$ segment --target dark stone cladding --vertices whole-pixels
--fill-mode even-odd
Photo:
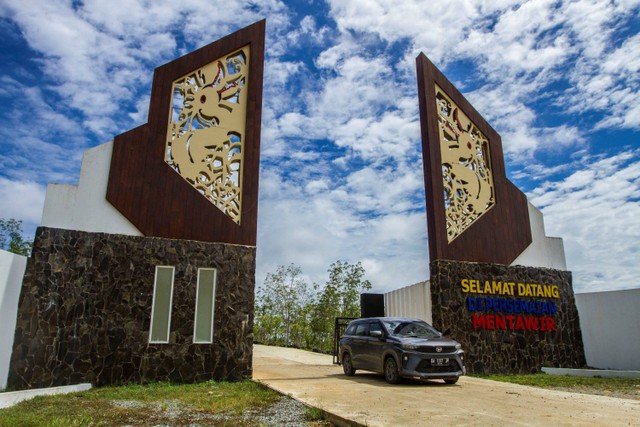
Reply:
[[[461,343],[465,352],[465,359],[468,372],[474,374],[503,373],[538,373],[542,367],[584,368],[586,364],[578,314],[573,293],[571,272],[551,269],[484,263],[477,263],[439,260],[430,263],[431,278],[430,282],[432,297],[434,326],[445,334]],[[511,315],[515,313],[474,312],[468,310],[466,301],[468,296],[477,297],[493,297],[509,299],[533,299],[556,302],[557,313],[548,315],[525,314],[529,316],[553,318],[557,331],[474,329],[472,318],[474,313]],[[462,292],[461,279],[473,279],[495,281],[557,285],[559,289],[559,299],[472,294]]]
[[[190,383],[208,380],[238,380],[252,377],[253,318],[255,277],[255,247],[216,243],[95,233],[41,227],[37,230],[32,256],[29,260],[20,297],[16,329],[7,388],[15,390],[66,385],[88,382],[98,386],[163,381]],[[170,337],[169,344],[148,344],[155,272],[157,265],[174,266],[175,272]],[[193,335],[197,274],[199,267],[217,269],[217,285],[215,301],[213,344],[193,344]]]

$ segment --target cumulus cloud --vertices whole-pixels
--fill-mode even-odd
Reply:
[[[568,268],[574,272],[574,288],[579,292],[596,291],[603,288],[620,289],[632,287],[640,272],[640,266],[637,261],[640,256],[640,248],[637,243],[640,239],[640,163],[638,150],[630,150],[606,158],[585,159],[582,169],[559,181],[547,181],[530,193],[530,201],[542,209],[548,234],[564,237]]]
[[[41,220],[45,194],[45,187],[41,184],[31,181],[25,181],[11,180],[0,176],[0,200],[4,200],[0,205],[0,219],[7,219],[11,218],[23,221],[23,230],[25,234],[30,235],[34,233]]]
[[[425,2],[421,0],[329,0],[315,3],[313,8],[277,0],[261,0],[248,3],[216,0],[155,1],[139,0],[99,1],[33,0],[27,9],[18,0],[6,0],[0,4],[2,24],[21,33],[13,35],[28,60],[17,59],[0,74],[0,116],[3,120],[0,186],[8,198],[23,190],[9,214],[37,222],[46,182],[76,182],[82,151],[146,121],[153,68],[262,18],[267,18],[257,273],[259,283],[280,264],[298,263],[310,282],[324,282],[329,264],[339,259],[362,261],[376,289],[389,290],[429,278],[415,65],[415,57],[422,51],[459,87],[476,108],[502,136],[509,174],[545,212],[548,233],[564,237],[568,260],[579,290],[617,287],[637,273],[631,261],[639,249],[630,237],[638,227],[637,152],[618,140],[610,149],[597,138],[614,133],[628,144],[635,140],[640,126],[640,39],[634,27],[640,7],[638,0],[620,2],[520,0]],[[611,247],[612,238],[624,242]]]
[[[386,291],[425,279],[428,275],[428,261],[426,237],[426,220],[423,212],[412,212],[406,209],[395,210],[392,205],[383,209],[386,213],[373,217],[364,212],[369,209],[378,209],[379,200],[374,197],[363,195],[361,190],[351,185],[332,189],[326,183],[314,181],[309,183],[314,189],[311,197],[293,183],[284,182],[276,173],[269,171],[260,176],[262,180],[259,223],[257,279],[261,282],[268,272],[274,271],[277,265],[292,262],[302,267],[309,282],[324,283],[328,266],[336,260],[345,260],[354,263],[362,260],[367,272],[367,276],[373,283],[375,291]],[[371,185],[381,181],[374,177]]]

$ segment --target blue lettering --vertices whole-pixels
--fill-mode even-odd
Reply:
[[[511,300],[504,300],[505,302],[505,312],[512,313],[515,311],[518,312],[517,309],[514,308],[514,304],[516,308],[517,306],[517,301]]]
[[[494,305],[494,299],[492,298],[486,298],[484,301],[484,307],[485,311],[493,310],[495,311],[493,307]]]

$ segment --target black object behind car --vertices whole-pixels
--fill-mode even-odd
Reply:
[[[352,376],[358,370],[363,370],[383,373],[387,382],[394,384],[400,382],[401,378],[442,379],[449,384],[455,384],[460,377],[466,373],[461,345],[456,341],[445,337],[433,327],[425,322],[417,319],[377,317],[358,319],[350,322],[340,341],[338,363],[342,364],[345,375]]]

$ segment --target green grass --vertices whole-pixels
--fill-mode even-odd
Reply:
[[[306,416],[306,420],[311,422],[318,421],[324,421],[328,420],[323,410],[313,407],[309,407],[307,410]]]
[[[249,381],[233,383],[211,382],[183,385],[163,383],[98,388],[83,392],[54,396],[42,396],[22,402],[15,406],[0,410],[0,427],[17,426],[66,426],[144,426],[158,424],[169,424],[173,426],[185,426],[193,424],[224,426],[255,426],[260,424],[243,415],[254,411],[257,415],[260,410],[276,402],[281,397],[277,393],[261,385]]]
[[[631,399],[640,400],[640,379],[610,378],[592,377],[561,376],[538,373],[539,374],[519,375],[483,375],[477,377],[498,381],[507,382],[544,388],[581,393],[601,395]]]

